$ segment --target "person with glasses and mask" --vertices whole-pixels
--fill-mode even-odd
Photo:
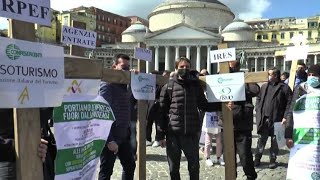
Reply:
[[[311,65],[308,70],[308,76],[307,81],[294,88],[293,96],[292,96],[290,112],[288,118],[288,120],[286,124],[285,134],[286,142],[288,148],[292,148],[294,143],[293,140],[293,114],[292,112],[295,104],[298,99],[304,95],[307,94],[316,93],[314,94],[320,93],[320,66],[318,65]]]
[[[294,87],[298,86],[299,84],[307,81],[308,75],[306,72],[306,67],[305,63],[301,62],[298,62],[296,74],[295,80]]]
[[[269,168],[273,169],[277,167],[277,161],[276,163],[277,155],[279,150],[276,137],[274,133],[274,122],[280,122],[285,125],[290,109],[290,105],[292,96],[292,92],[289,86],[280,80],[280,70],[274,67],[268,70],[269,78],[269,82],[262,85],[259,94],[256,99],[256,117],[257,133],[259,137],[257,144],[254,164],[257,168],[260,164],[264,149],[269,136],[271,137],[270,160]]]
[[[191,180],[199,180],[199,170],[200,166],[199,161],[199,153],[198,149],[199,141],[199,134],[201,130],[201,122],[199,114],[199,110],[211,112],[212,111],[221,111],[221,103],[208,103],[202,87],[198,78],[192,76],[193,73],[190,74],[190,68],[191,64],[189,59],[183,57],[176,60],[175,65],[176,75],[175,73],[172,80],[171,80],[162,88],[160,96],[160,113],[161,117],[158,119],[157,128],[158,133],[157,134],[159,142],[162,147],[166,146],[167,158],[169,164],[170,176],[172,180],[180,180],[180,172],[179,174],[181,155],[182,150],[187,158],[189,175]],[[227,106],[231,109],[233,104],[231,101]]]
[[[132,95],[131,90],[127,84],[110,83],[106,82],[101,82],[99,93],[110,105],[112,109],[116,119],[112,126],[105,146],[100,157],[101,164],[100,165],[99,180],[109,180],[112,174],[115,161],[117,157],[120,159],[121,164],[123,168],[122,177],[123,180],[133,180],[134,176],[135,166],[136,168],[135,160],[135,156],[133,148],[130,142],[130,130],[131,118],[133,108]],[[125,71],[129,71],[129,63],[130,59],[128,55],[123,54],[119,54],[116,58],[112,67],[114,70]]]

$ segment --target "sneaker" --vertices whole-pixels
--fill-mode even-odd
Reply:
[[[254,166],[256,167],[260,166],[261,162],[260,163],[260,159],[255,159],[254,162]]]
[[[224,160],[221,156],[221,158],[218,158],[217,161],[221,166],[224,166],[225,164]]]
[[[160,145],[159,141],[154,141],[152,145],[152,147],[159,147]]]
[[[277,168],[277,162],[275,160],[271,160],[269,166],[267,166],[271,169],[273,169]]]
[[[148,141],[146,141],[146,146],[151,146],[152,144],[152,142]]]
[[[206,165],[210,167],[213,166],[213,163],[211,159],[207,159],[206,161]]]

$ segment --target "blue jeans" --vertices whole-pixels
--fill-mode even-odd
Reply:
[[[0,180],[16,180],[16,163],[14,162],[0,162]]]

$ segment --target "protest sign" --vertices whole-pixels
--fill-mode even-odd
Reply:
[[[92,31],[87,31],[82,29],[64,26],[63,26],[61,42],[65,44],[70,44],[79,46],[87,48],[95,49],[96,47],[96,41],[97,33]]]
[[[42,107],[51,107],[60,105],[63,97],[64,73],[64,55],[63,48],[55,46],[5,38],[0,37],[0,102],[6,102],[4,103],[0,103],[0,108],[10,108],[15,107],[19,108]]]
[[[277,140],[278,148],[280,148],[280,149],[285,147],[286,146],[285,131],[285,125],[282,125],[281,122],[275,122],[274,125],[274,133],[276,137]]]
[[[238,101],[242,101],[246,100],[245,97],[245,88],[244,77],[244,73],[240,72],[238,73],[222,74],[216,75],[212,75],[206,76],[208,102],[221,102]]]
[[[42,25],[51,26],[51,19],[50,4],[50,0],[25,0],[21,1],[15,0],[1,0],[0,3],[0,16],[18,20]]]
[[[320,122],[319,118],[320,106],[320,93],[314,94],[316,93],[303,96],[297,100],[293,110],[294,126],[294,131],[293,135],[294,147],[290,151],[290,155],[287,174],[287,180],[317,179],[320,179],[320,149],[319,145],[320,139]]]
[[[110,130],[115,118],[110,105],[105,101],[103,97],[95,95],[97,94],[100,81],[98,80],[78,80],[67,80],[66,85],[66,95],[61,106],[54,108],[54,128],[58,151],[55,163],[56,180],[73,179],[95,179],[96,175],[99,158],[109,135]]]
[[[134,56],[135,59],[138,59],[151,62],[152,60],[152,50],[144,48],[135,47]]]
[[[140,100],[155,100],[156,82],[156,76],[153,74],[149,74],[141,73],[137,74],[133,72],[131,72],[131,88],[135,99]]]
[[[225,49],[221,49],[212,51],[210,51],[210,55],[211,63],[216,63],[223,62],[232,61],[236,60],[236,49],[234,48],[229,48]]]

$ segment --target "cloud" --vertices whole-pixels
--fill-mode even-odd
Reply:
[[[1,18],[0,16],[0,29],[8,29],[8,20],[5,18]]]

